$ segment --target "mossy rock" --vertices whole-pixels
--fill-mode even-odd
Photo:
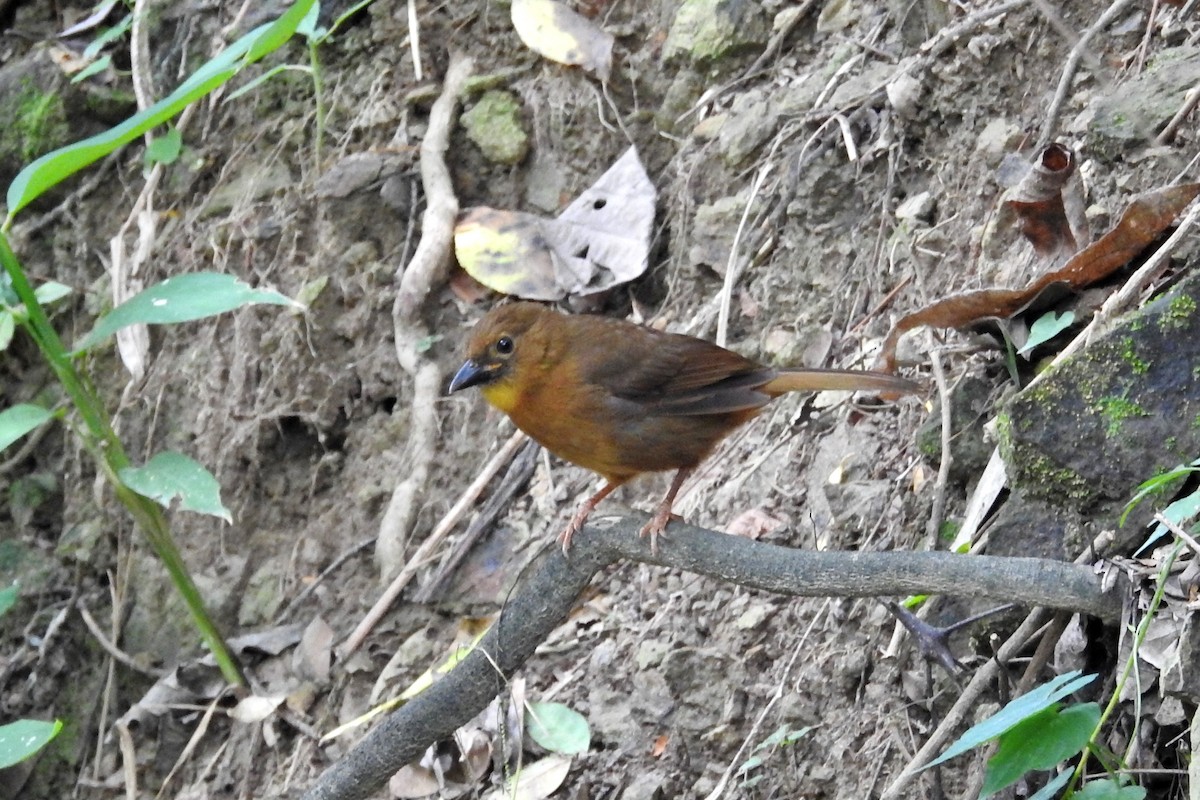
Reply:
[[[1029,496],[1074,510],[1111,527],[1142,481],[1200,456],[1200,372],[1194,366],[1200,362],[1200,278],[1191,278],[1142,310],[1126,318],[1116,328],[1003,405],[1000,421],[1001,447],[1014,486]],[[1153,511],[1153,503],[1146,503],[1134,513],[1126,529],[1136,532]]]

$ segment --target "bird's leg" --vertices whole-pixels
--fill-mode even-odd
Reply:
[[[581,505],[559,537],[561,543],[564,556],[568,555],[570,542],[574,534],[578,532],[599,503],[622,484],[606,481],[606,485]]]
[[[658,505],[651,519],[640,531],[641,536],[650,536],[652,554],[658,554],[657,537],[663,533],[672,516],[672,507],[676,496],[683,483],[692,472],[693,468],[682,468],[677,471],[667,492]]]

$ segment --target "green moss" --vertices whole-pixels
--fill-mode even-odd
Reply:
[[[69,133],[61,97],[56,92],[43,92],[27,80],[19,94],[5,107],[0,109],[0,113],[7,122],[0,134],[0,157],[17,159],[25,163],[68,141]]]
[[[529,138],[524,129],[520,105],[515,97],[510,93],[498,90],[491,90],[482,95],[472,108],[461,116],[461,121],[467,132],[468,138],[474,141],[488,159],[499,164],[515,165],[524,159],[529,149]]]
[[[1134,417],[1147,416],[1148,412],[1136,403],[1131,401],[1124,397],[1110,397],[1101,398],[1097,404],[1097,408],[1107,422],[1106,433],[1110,438],[1117,436],[1120,432],[1122,423],[1127,419]]]
[[[1095,494],[1094,483],[1068,468],[1057,465],[1044,456],[1039,454],[1025,460],[1025,474],[1023,484],[1036,490],[1036,493],[1049,499],[1057,499],[1056,495],[1064,495],[1069,499],[1077,503],[1089,501]]]
[[[1132,337],[1124,337],[1121,342],[1122,346],[1121,354],[1123,359],[1130,364],[1133,373],[1139,375],[1147,373],[1150,368],[1150,363],[1141,358],[1137,353],[1136,344]]]
[[[1159,328],[1163,331],[1176,330],[1186,327],[1190,319],[1195,313],[1197,309],[1197,304],[1194,298],[1185,294],[1180,294],[1172,299],[1167,309],[1159,318]]]

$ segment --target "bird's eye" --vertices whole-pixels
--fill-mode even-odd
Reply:
[[[514,349],[514,343],[511,337],[507,336],[502,336],[496,341],[495,348],[498,354],[507,355],[512,353]]]

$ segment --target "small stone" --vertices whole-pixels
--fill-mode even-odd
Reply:
[[[718,138],[719,147],[727,164],[734,167],[741,163],[774,133],[779,114],[764,92],[758,91],[748,91],[736,99],[727,119],[722,126]]]
[[[731,3],[726,0],[684,0],[677,13],[663,48],[664,59],[685,55],[693,61],[711,60],[746,49],[764,45],[767,37],[767,27],[762,8],[758,2]]]
[[[931,223],[936,209],[936,201],[930,192],[926,191],[911,196],[905,199],[895,211],[896,219],[912,224],[917,223],[924,225]]]
[[[760,626],[768,617],[773,609],[765,604],[757,604],[750,607],[735,620],[735,626],[740,630],[751,630]]]
[[[524,159],[529,149],[529,138],[523,127],[520,104],[512,93],[499,90],[492,90],[485,93],[473,107],[462,115],[461,120],[469,138],[477,145],[488,160],[499,164],[516,165]]]
[[[1018,125],[1004,118],[997,118],[988,122],[977,138],[974,149],[976,153],[991,161],[997,162],[1007,153],[1013,150],[1021,138],[1021,130]]]
[[[922,85],[919,80],[906,72],[904,72],[888,83],[885,90],[889,103],[898,115],[903,118],[914,118],[919,110],[920,106],[919,102],[922,89]]]

